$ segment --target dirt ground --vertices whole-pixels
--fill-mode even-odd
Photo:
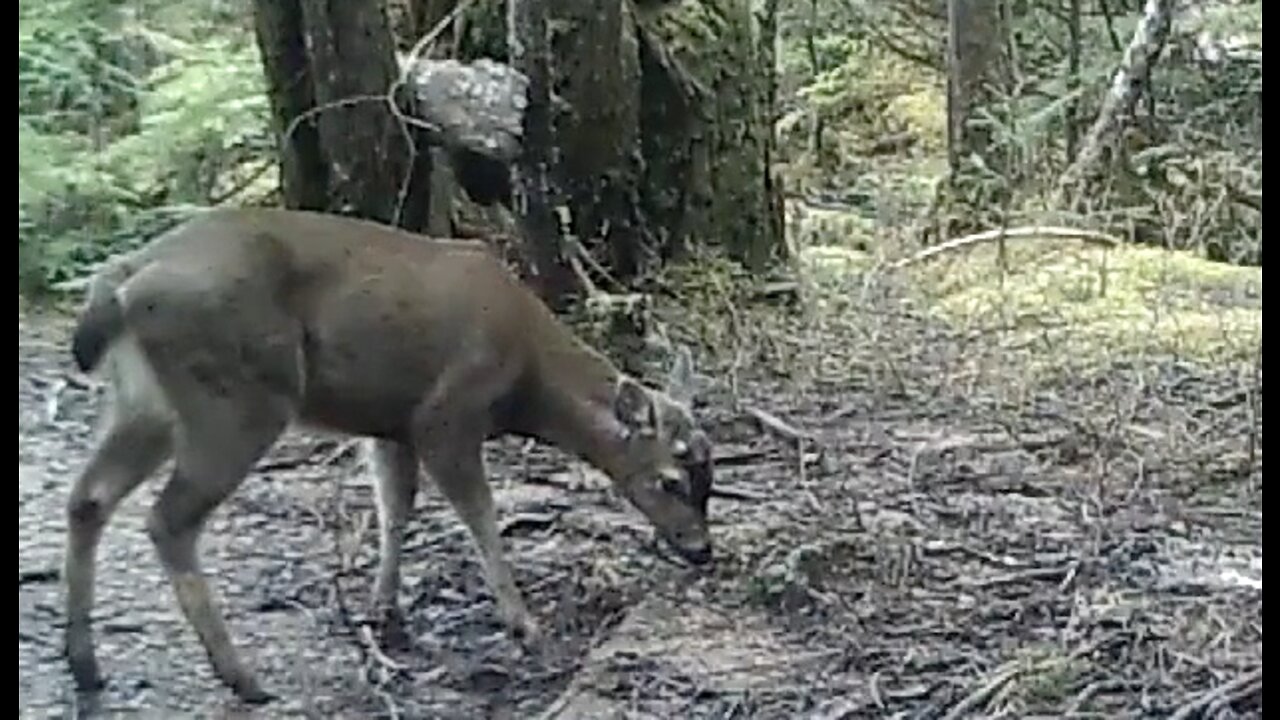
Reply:
[[[737,378],[736,405],[718,387],[706,400],[723,493],[711,507],[720,556],[713,570],[696,572],[651,553],[648,527],[591,471],[557,452],[500,441],[487,458],[518,580],[549,636],[539,651],[524,654],[502,634],[466,534],[436,492],[421,493],[406,549],[406,596],[415,648],[388,654],[373,651],[362,627],[377,554],[373,502],[357,452],[341,440],[290,433],[211,523],[203,544],[204,559],[238,641],[278,701],[260,710],[241,706],[215,681],[162,576],[142,525],[156,482],[129,498],[110,527],[101,554],[96,619],[107,688],[98,698],[76,698],[58,649],[63,628],[59,574],[65,492],[89,452],[98,390],[72,371],[65,345],[66,322],[19,314],[19,710],[22,717],[67,717],[90,712],[139,717],[662,718],[1261,717],[1262,602],[1261,380],[1247,388],[1236,375],[1171,360],[1116,367],[1037,388],[1015,405],[988,401],[988,384],[940,381],[965,350],[931,334],[895,378],[849,370],[823,382],[797,382],[762,371]]]

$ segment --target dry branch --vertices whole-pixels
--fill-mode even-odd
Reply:
[[[761,428],[791,441],[799,441],[812,438],[810,434],[793,426],[775,415],[763,409],[754,407],[746,407],[745,411]]]
[[[898,270],[941,254],[981,243],[1002,239],[1039,238],[1062,240],[1078,240],[1086,244],[1107,248],[1113,248],[1121,243],[1118,239],[1100,232],[1082,229],[1052,226],[1027,226],[1015,228],[987,230],[955,238],[928,248],[913,255],[895,262],[890,266]]]
[[[719,486],[711,489],[711,497],[743,501],[758,502],[767,499],[766,496],[744,489]]]
[[[1146,0],[1143,17],[1136,28],[1119,67],[1112,78],[1111,87],[1094,122],[1082,142],[1080,151],[1057,183],[1053,204],[1058,207],[1063,204],[1069,191],[1075,189],[1082,180],[1098,170],[1112,139],[1117,135],[1123,124],[1131,115],[1143,87],[1148,83],[1153,66],[1164,48],[1172,25],[1172,17],[1175,4],[1174,0]]]
[[[1258,668],[1231,681],[1208,691],[1182,706],[1170,716],[1169,720],[1184,720],[1199,715],[1213,704],[1228,698],[1238,701],[1260,692],[1262,688],[1262,669]]]

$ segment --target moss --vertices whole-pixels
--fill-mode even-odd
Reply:
[[[940,152],[945,150],[946,136],[946,119],[945,96],[941,90],[933,88],[925,88],[903,95],[898,96],[889,101],[886,115],[892,124],[900,124],[919,137],[922,148],[928,151]]]
[[[1244,358],[1257,349],[1262,330],[1261,269],[1213,263],[1184,252],[1129,246],[1107,251],[1058,240],[1009,242],[1007,274],[997,273],[996,247],[989,244],[913,270],[914,282],[934,316],[960,328],[986,324],[994,317],[1011,329],[1007,340],[1018,345],[1070,334],[1072,353],[1098,359],[1117,354],[1154,352],[1169,353],[1207,361]]]

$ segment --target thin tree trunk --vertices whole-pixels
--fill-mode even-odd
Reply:
[[[1081,27],[1082,15],[1081,0],[1069,0],[1068,17],[1069,49],[1069,69],[1068,92],[1077,94],[1081,84],[1080,72],[1081,66]],[[1079,140],[1079,100],[1077,95],[1067,106],[1065,129],[1068,161],[1076,156]]]
[[[947,85],[947,134],[950,175],[947,182],[939,187],[940,233],[949,236],[973,230],[985,224],[983,214],[1008,202],[1012,156],[993,145],[992,130],[979,119],[981,109],[994,110],[1001,86],[1007,81],[1011,57],[1003,23],[1002,3],[991,0],[948,0]]]
[[[990,132],[970,122],[984,95],[983,86],[992,79],[1001,44],[995,40],[1001,36],[992,30],[999,27],[999,8],[993,0],[950,0],[948,4],[949,27],[948,40],[948,125],[948,148],[952,173],[959,171],[963,159],[973,154],[984,156],[990,143]]]

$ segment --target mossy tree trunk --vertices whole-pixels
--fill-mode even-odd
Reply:
[[[566,103],[556,117],[555,137],[560,159],[557,169],[571,209],[571,225],[575,238],[605,248],[611,269],[621,277],[633,277],[649,265],[646,261],[654,249],[640,202],[642,163],[640,151],[640,59],[635,22],[628,2],[621,0],[560,0],[547,6],[551,8],[552,52],[556,95]]]

